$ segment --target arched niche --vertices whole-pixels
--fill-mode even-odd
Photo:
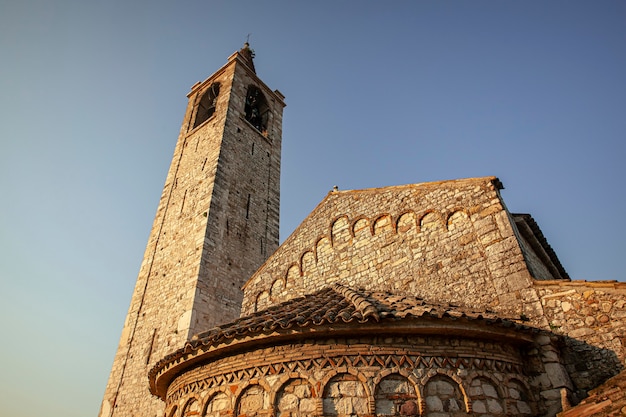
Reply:
[[[466,404],[464,396],[457,382],[451,378],[444,375],[436,375],[429,379],[424,388],[425,412],[425,416],[450,417],[466,416]]]
[[[405,212],[398,217],[396,224],[396,228],[398,232],[403,233],[415,232],[417,228],[416,216],[414,212]]]
[[[515,380],[510,380],[507,384],[509,398],[507,402],[508,404],[507,411],[509,415],[524,416],[530,416],[536,414],[533,410],[533,401],[526,387],[522,382]]]
[[[258,295],[255,301],[255,311],[259,311],[263,310],[269,306],[271,301],[269,292],[266,289],[259,294]]]
[[[316,407],[316,400],[313,388],[305,379],[299,378],[294,378],[288,380],[277,392],[274,408],[276,412],[276,417],[290,417],[294,416],[307,417],[315,415]]]
[[[344,248],[351,243],[350,223],[347,216],[341,216],[332,223],[331,228],[331,242],[336,251]]]
[[[390,214],[384,214],[375,219],[373,226],[373,230],[374,234],[379,236],[388,233],[393,232],[393,227]]]
[[[479,377],[474,379],[473,379],[469,385],[469,395],[472,402],[472,411],[477,415],[503,416],[506,415],[502,399],[502,395],[499,391],[498,386],[495,382],[485,377]]]
[[[423,232],[429,232],[443,229],[443,224],[441,218],[439,214],[433,211],[428,211],[430,212],[425,213],[420,220],[420,230]]]
[[[302,254],[300,261],[301,263],[301,269],[303,274],[312,272],[316,267],[316,261],[314,252],[310,251],[307,251]]]
[[[286,275],[286,286],[287,288],[291,288],[295,286],[300,283],[300,279],[302,275],[301,270],[299,264],[292,264],[288,269]]]
[[[458,210],[453,212],[448,216],[447,223],[447,227],[450,232],[466,232],[471,231],[471,223],[469,217],[463,210]]]
[[[372,233],[371,232],[369,219],[365,218],[360,218],[354,222],[352,228],[352,232],[353,236],[357,239],[363,239],[371,237]]]
[[[404,376],[399,374],[390,374],[382,379],[377,385],[375,391],[375,414],[380,417],[393,416],[414,416],[419,415],[419,402],[416,390],[412,382]]]
[[[284,290],[285,288],[285,283],[283,279],[281,278],[277,278],[272,284],[270,291],[270,298],[276,298],[280,296]]]
[[[212,396],[207,403],[202,417],[220,417],[226,414],[231,408],[231,399],[225,392],[219,392]]]
[[[251,417],[259,415],[266,415],[269,407],[269,396],[262,386],[254,384],[256,385],[251,385],[245,388],[238,397],[235,416],[240,416],[244,415],[248,417]]]
[[[323,416],[330,416],[345,417],[350,416],[363,416],[368,415],[368,401],[367,390],[361,381],[354,375],[347,373],[341,373],[332,377],[327,383],[324,388],[323,395]]]
[[[332,250],[332,246],[328,237],[324,236],[319,239],[316,244],[315,248],[316,252],[316,256],[319,263],[323,264],[328,263],[329,258],[331,258],[333,253]]]

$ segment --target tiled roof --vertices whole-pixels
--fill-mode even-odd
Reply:
[[[354,290],[337,283],[309,295],[293,299],[196,335],[181,349],[165,357],[152,368],[149,375],[152,385],[157,374],[171,365],[193,357],[195,352],[208,349],[233,340],[284,332],[297,333],[298,329],[309,329],[327,325],[346,323],[360,324],[399,321],[412,318],[422,318],[456,320],[460,319],[481,321],[486,324],[495,324],[501,328],[529,329],[510,320],[500,318],[491,312],[473,312],[458,306],[429,303],[418,297],[381,292],[372,292],[361,290]]]
[[[368,321],[397,320],[412,317],[418,317],[483,319],[492,322],[515,324],[499,318],[492,312],[473,312],[450,304],[440,305],[427,302],[420,298],[407,295],[400,295],[384,292],[372,292],[352,289],[336,283],[315,293],[287,301],[230,323],[216,327],[193,337],[185,346],[184,350],[195,349],[202,345],[216,344],[226,339],[239,336],[271,332],[275,330],[307,327],[340,322],[348,323],[353,322],[363,323]]]

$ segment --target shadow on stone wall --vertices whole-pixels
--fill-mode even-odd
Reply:
[[[600,385],[610,378],[616,375],[624,369],[624,365],[620,360],[615,351],[605,348],[601,348],[571,337],[559,335],[558,346],[561,353],[561,360],[567,371],[574,386],[573,398],[568,399],[573,406],[578,403],[588,395],[588,391]]]

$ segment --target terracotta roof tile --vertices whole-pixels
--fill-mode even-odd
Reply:
[[[272,306],[267,309],[214,328],[194,336],[188,344],[193,348],[203,345],[207,345],[240,335],[249,335],[274,331],[279,328],[284,329],[297,327],[316,326],[341,322],[361,322],[399,319],[428,316],[433,317],[467,318],[499,320],[493,313],[484,312],[478,313],[462,309],[456,306],[427,303],[419,297],[381,292],[374,293],[362,290],[354,290],[339,284],[338,283],[312,294]]]
[[[380,292],[374,293],[362,290],[354,290],[339,284],[335,284],[306,296],[294,299],[195,335],[182,349],[167,356],[158,363],[153,370],[179,358],[183,355],[198,349],[203,346],[216,345],[229,339],[271,333],[278,330],[293,329],[339,323],[351,323],[378,322],[382,320],[398,320],[415,317],[487,319],[491,321],[505,322],[491,313],[479,313],[468,311],[452,305],[440,305],[429,303],[418,297]]]
[[[382,292],[371,292],[363,290],[355,290],[336,283],[328,287],[306,296],[290,300],[228,323],[195,335],[184,347],[160,360],[149,372],[149,378],[152,386],[157,374],[171,365],[185,361],[185,357],[204,348],[216,347],[222,343],[245,337],[257,337],[287,330],[296,332],[300,328],[312,328],[330,324],[353,323],[376,323],[384,321],[400,321],[413,318],[430,318],[453,320],[462,319],[483,321],[487,324],[495,324],[504,328],[516,327],[520,329],[532,330],[530,328],[506,319],[500,318],[491,312],[474,312],[454,305],[429,303],[419,297]]]

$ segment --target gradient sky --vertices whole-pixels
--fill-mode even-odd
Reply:
[[[501,192],[510,211],[532,213],[572,279],[626,281],[620,258],[626,254],[625,189],[626,149],[626,1],[238,1],[0,0],[0,284],[2,333],[0,347],[0,415],[18,417],[48,416],[83,417],[97,414],[186,105],[186,94],[194,83],[210,76],[250,37],[258,75],[271,87],[285,94],[280,240],[284,240],[332,187],[355,189],[488,175],[498,176],[507,188]]]

